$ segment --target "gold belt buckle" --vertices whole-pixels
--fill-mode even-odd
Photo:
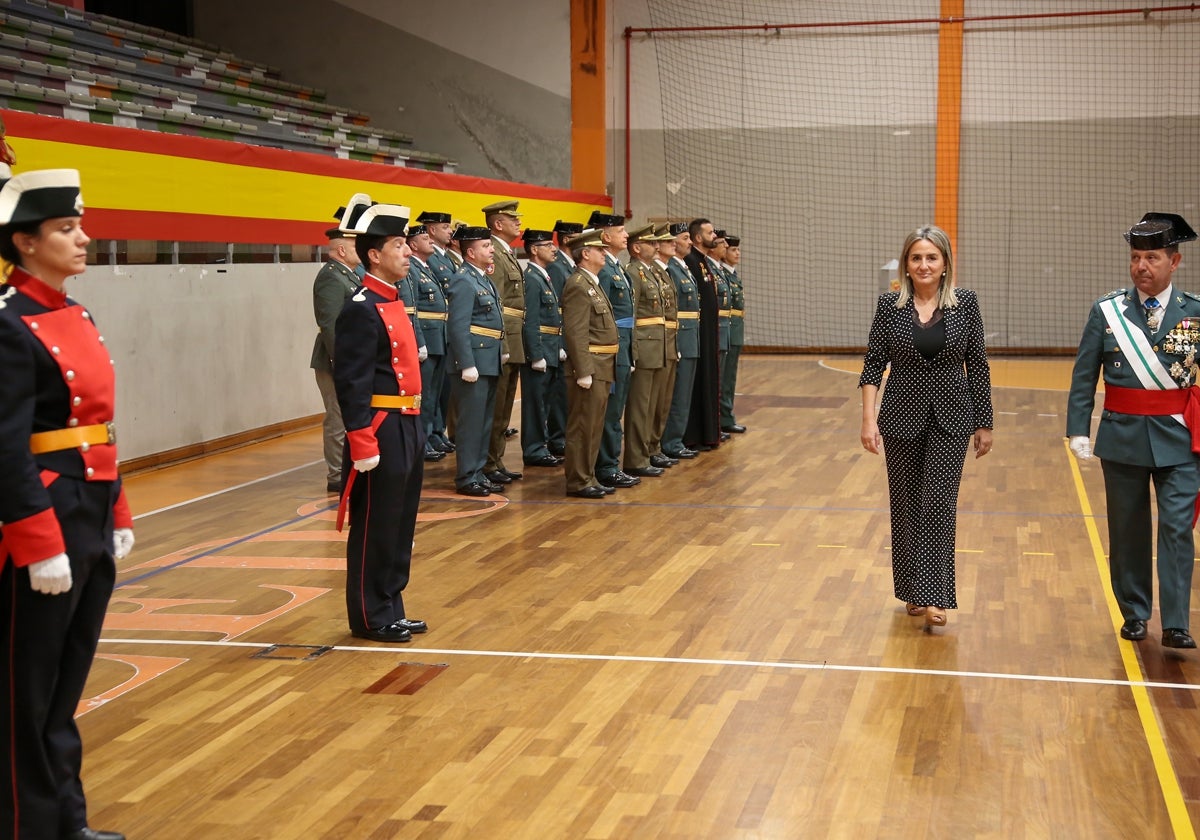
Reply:
[[[115,422],[110,421],[105,424],[107,435],[107,439],[106,443],[109,445],[114,445],[116,441]]]
[[[422,396],[419,394],[414,396],[414,409],[420,410],[422,401]]]

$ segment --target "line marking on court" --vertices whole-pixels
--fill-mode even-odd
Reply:
[[[1195,834],[1180,785],[1171,761],[1164,737],[1149,696],[1141,667],[1136,654],[1137,644],[1117,642],[1122,660],[1173,829],[1175,837],[1195,840]],[[1063,447],[1072,475],[1108,609],[1115,634],[1123,623],[1113,592],[1106,558],[1078,463],[1070,449],[1068,440],[1063,440]]]
[[[133,516],[134,521],[157,514],[173,510],[201,501],[213,498],[223,494],[286,475],[293,472],[310,467],[317,464],[323,463],[323,459],[313,461],[269,475],[258,478],[190,499],[150,511]]]
[[[394,656],[401,653],[406,657],[419,655],[506,658],[573,661],[622,662],[649,664],[743,667],[789,670],[940,676],[1065,684],[1162,689],[1200,691],[1200,685],[1064,676],[877,666],[835,664],[827,662],[811,662],[664,657],[626,655],[425,648],[415,648],[404,645],[385,647],[349,645],[330,645],[329,649],[340,651],[382,653]],[[100,642],[113,644],[257,648],[271,647],[274,642],[162,639],[128,639],[103,637]]]

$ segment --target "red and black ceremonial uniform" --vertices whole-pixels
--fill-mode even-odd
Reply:
[[[351,631],[378,630],[406,617],[402,596],[409,579],[413,539],[423,477],[425,432],[420,421],[421,382],[417,343],[409,315],[394,286],[368,273],[337,319],[335,331],[334,382],[347,434],[347,457],[357,462],[379,454],[381,463],[370,472],[351,472],[343,501],[349,505],[350,531],[347,543],[347,609]]]
[[[0,770],[0,837],[57,839],[86,826],[86,805],[80,777],[82,745],[74,721],[114,585],[113,528],[132,528],[132,518],[121,487],[113,427],[115,384],[111,359],[88,312],[80,305],[16,266],[6,285],[0,285],[0,523],[0,724],[3,728],[4,756]],[[33,591],[27,566],[65,552],[69,558],[73,585],[65,594],[49,595]]]

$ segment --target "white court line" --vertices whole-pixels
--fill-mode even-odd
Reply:
[[[171,505],[137,515],[132,518],[136,521],[143,518],[189,505],[193,503],[209,499],[223,494],[282,476],[298,470],[304,469],[320,463],[324,463],[324,459],[319,459],[289,469],[226,488]]]
[[[892,667],[775,661],[688,658],[515,651],[462,650],[427,648],[333,645],[330,650],[411,655],[467,656],[578,661],[618,662],[764,668],[783,670],[831,671],[866,673],[921,675],[1123,687],[1137,686],[1153,689],[1172,689],[1200,691],[1200,685],[1096,678]],[[122,644],[259,648],[271,647],[275,643],[261,642],[165,640],[101,638],[101,643]],[[281,647],[318,647],[314,645],[293,645],[278,643]]]

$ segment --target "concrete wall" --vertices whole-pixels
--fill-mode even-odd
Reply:
[[[610,139],[616,207],[631,206],[635,222],[647,217],[703,215],[744,238],[742,275],[748,286],[747,341],[752,344],[829,347],[862,345],[880,285],[880,266],[896,256],[906,234],[935,216],[938,44],[936,24],[697,36],[635,36],[631,46],[631,190],[625,193],[624,27],[937,18],[938,1],[811,3],[757,0],[731,4],[654,0],[613,0],[610,9]],[[1089,18],[1068,22],[970,24],[965,32],[957,258],[961,284],[979,290],[992,346],[998,347],[1073,347],[1090,301],[1127,283],[1127,251],[1120,234],[1149,210],[1174,211],[1200,223],[1195,186],[1200,180],[1200,21],[1184,12],[1164,17]],[[1089,10],[1105,5],[1082,0],[1010,2],[971,0],[968,16]],[[1177,283],[1186,290],[1200,291],[1199,258],[1186,249]],[[1057,306],[1039,303],[1050,293]]]
[[[316,331],[312,313],[311,291],[318,264],[89,267],[86,273],[67,282],[68,293],[91,311],[113,358],[117,377],[117,422],[120,457],[127,460],[319,413],[323,410],[309,362]]]
[[[195,36],[221,45],[240,56],[279,67],[287,80],[325,89],[328,100],[367,112],[375,125],[412,134],[415,149],[442,154],[457,161],[460,173],[560,188],[570,188],[569,26],[566,4],[552,0],[530,0],[517,11],[460,0],[435,3],[403,0],[193,0]]]

